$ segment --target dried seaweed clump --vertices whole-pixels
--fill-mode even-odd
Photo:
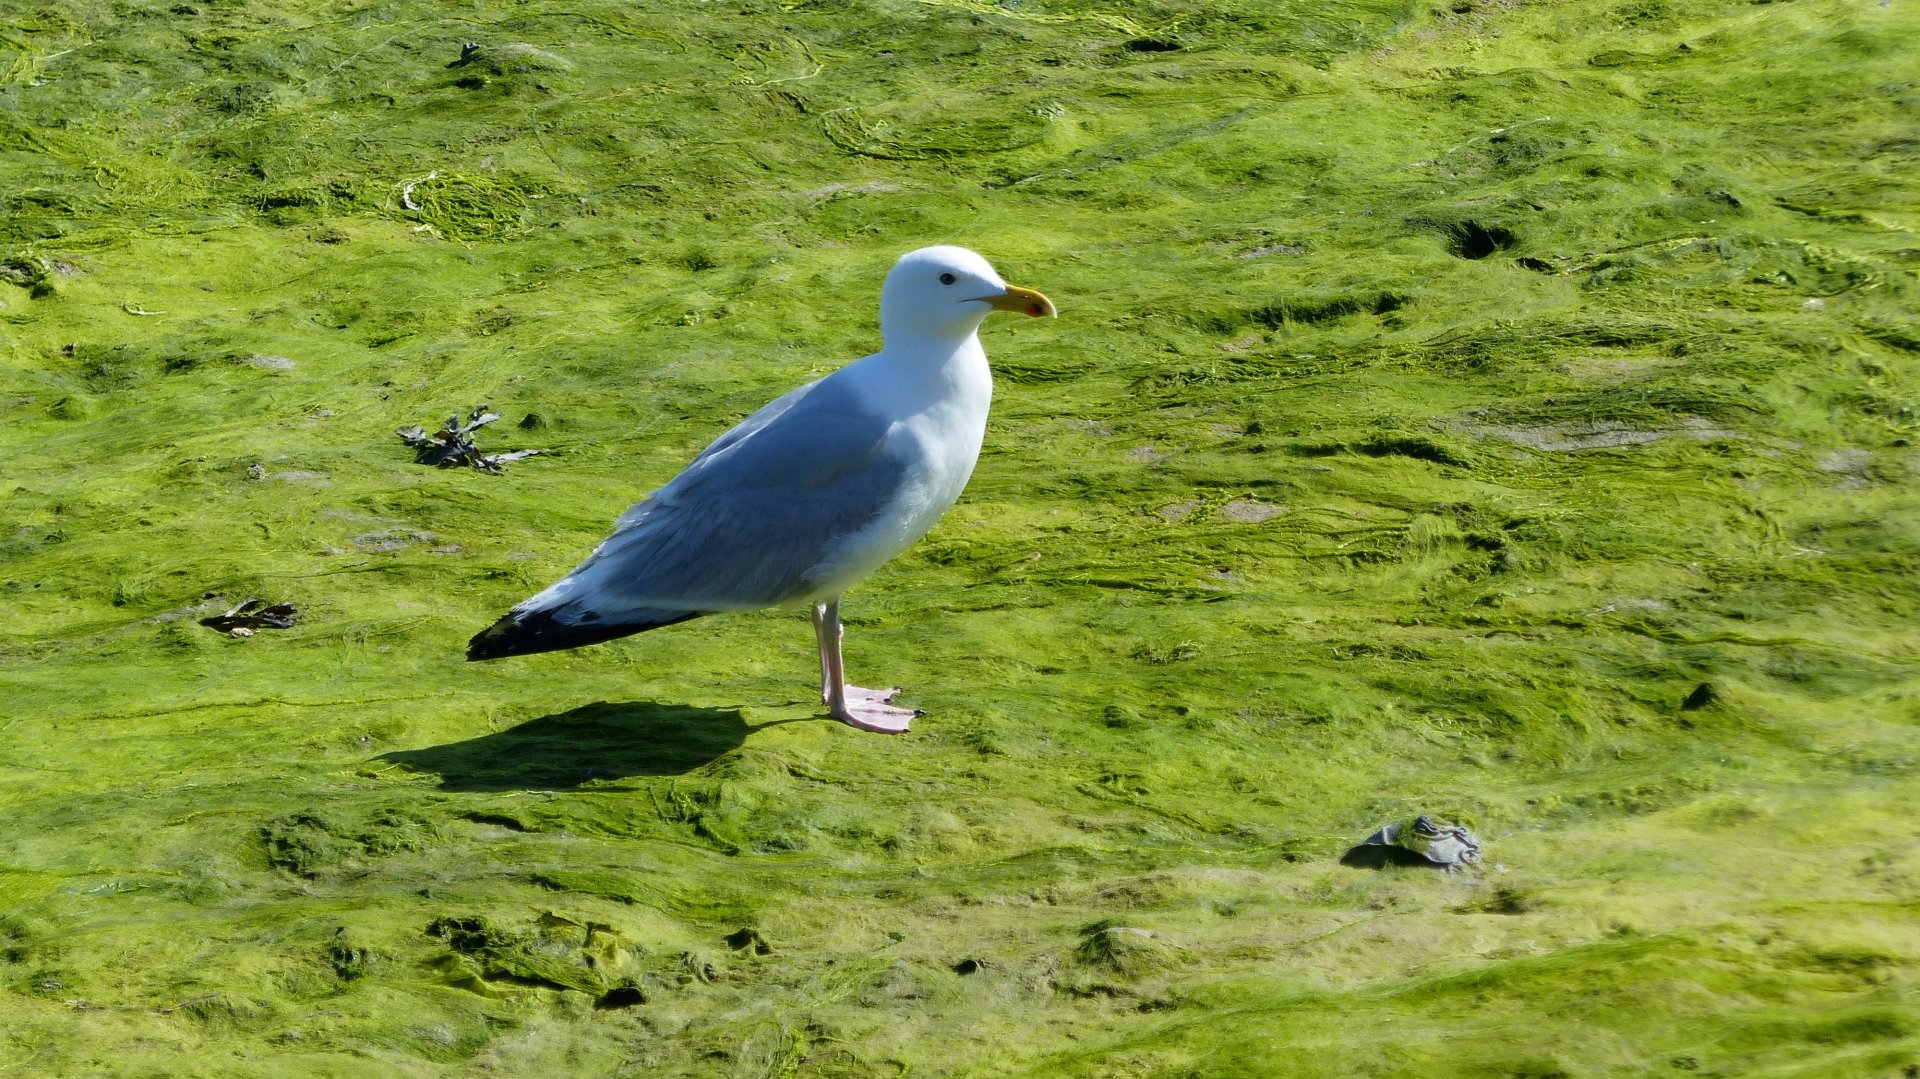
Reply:
[[[221,614],[201,619],[200,624],[239,638],[250,637],[260,628],[292,628],[297,616],[296,608],[290,603],[269,604],[259,598],[249,598]]]
[[[542,453],[541,449],[529,449],[489,455],[480,453],[471,435],[478,429],[501,418],[488,410],[485,404],[473,408],[464,422],[458,415],[450,416],[435,434],[428,435],[420,425],[414,425],[398,429],[397,436],[417,451],[416,462],[444,468],[466,465],[477,470],[493,474],[504,474],[506,463]]]

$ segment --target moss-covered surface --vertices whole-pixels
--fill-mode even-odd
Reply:
[[[1919,400],[1920,24],[1908,2],[1012,2],[725,3],[25,0],[0,25],[0,745],[0,1069],[17,1075],[1410,1076],[1901,1076],[1920,1064],[1920,780]],[[571,565],[624,507],[759,402],[873,346],[877,281],[897,253],[930,242],[964,242],[1061,305],[1057,323],[990,322],[1000,392],[970,494],[930,537],[848,598],[853,675],[901,682],[929,715],[904,739],[870,737],[817,717],[809,628],[791,612],[709,618],[613,645],[484,666],[461,662],[466,636]],[[1339,867],[1343,846],[1420,810],[1472,824],[1489,864],[1465,875]],[[489,403],[483,449],[547,448],[502,476],[419,467],[392,432]],[[297,604],[301,622],[236,640],[195,623],[250,596]]]

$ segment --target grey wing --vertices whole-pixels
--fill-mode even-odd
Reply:
[[[885,453],[885,439],[893,421],[864,407],[844,385],[830,376],[779,398],[716,440],[683,473],[623,515],[612,535],[568,577],[521,607],[574,605],[610,616],[638,607],[712,611],[772,606],[806,596],[815,583],[808,574],[837,549],[838,543],[867,525],[898,497],[906,472],[905,463]]]

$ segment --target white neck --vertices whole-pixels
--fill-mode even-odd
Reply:
[[[990,310],[984,303],[951,304],[937,314],[925,307],[909,308],[905,303],[883,294],[880,315],[881,334],[886,348],[930,352],[950,352],[963,346],[966,341],[974,338],[979,327]]]
[[[984,414],[991,400],[992,380],[986,357],[977,336],[970,332],[958,338],[917,337],[905,339],[889,338],[883,350],[858,362],[871,373],[863,376],[870,392],[883,396],[895,414],[917,414],[933,410],[959,408],[962,412]]]

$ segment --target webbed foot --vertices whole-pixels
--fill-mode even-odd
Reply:
[[[856,728],[870,732],[895,734],[908,732],[911,719],[924,714],[923,710],[898,707],[891,703],[893,696],[900,691],[900,686],[879,690],[848,685],[844,687],[844,701],[841,706],[830,710],[831,717]]]

